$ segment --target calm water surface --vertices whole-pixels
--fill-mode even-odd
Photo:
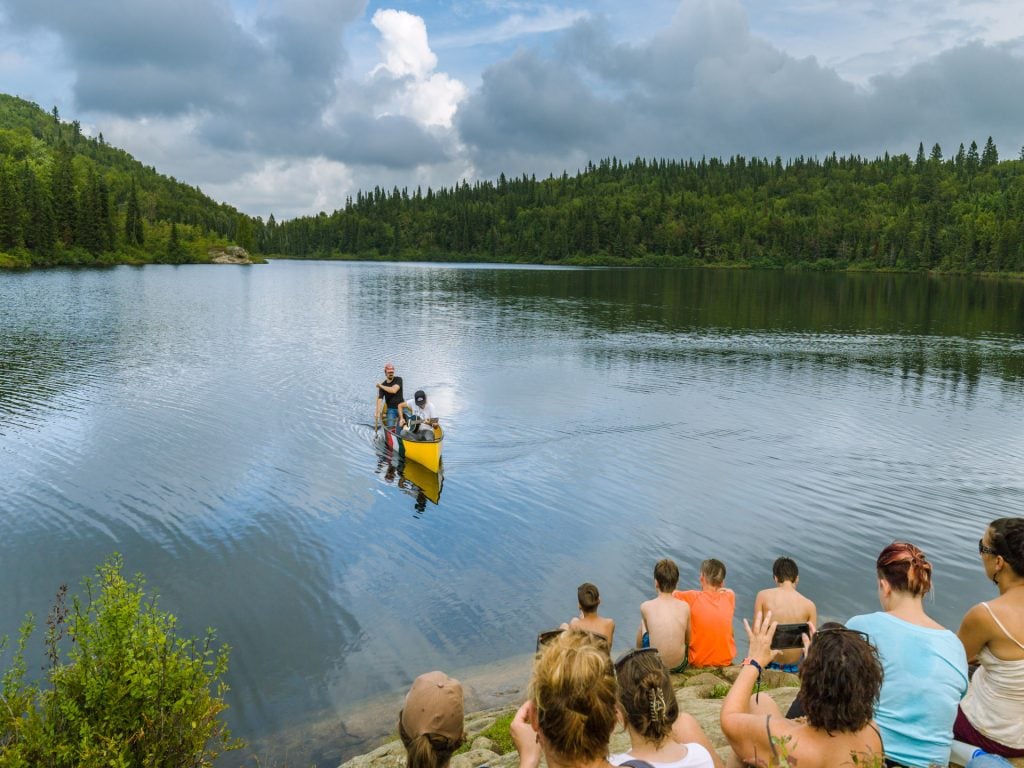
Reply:
[[[602,588],[603,611],[618,620],[617,651],[634,634],[639,603],[649,595],[653,561],[671,555],[692,587],[703,557],[723,559],[744,616],[779,554],[793,554],[801,565],[801,586],[828,619],[876,609],[873,558],[895,536],[918,542],[936,564],[933,616],[955,628],[967,606],[994,593],[981,572],[975,544],[988,520],[1024,510],[1024,284],[878,275],[794,275],[752,272],[579,270],[277,262],[252,268],[186,266],[0,274],[0,633],[13,634],[26,611],[43,616],[59,583],[76,584],[115,549],[192,633],[213,625],[232,647],[230,721],[264,763],[333,765],[393,726],[396,699],[415,675],[434,667],[465,674],[481,704],[514,694],[526,672],[522,662],[503,673],[499,662],[529,653],[536,633],[573,615],[577,583],[592,579]],[[394,360],[407,390],[426,389],[446,424],[443,485],[402,471],[375,449],[372,426],[373,387],[386,360]],[[386,703],[379,718],[358,717],[372,698]]]

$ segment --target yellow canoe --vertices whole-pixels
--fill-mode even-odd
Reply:
[[[408,461],[413,461],[435,473],[439,471],[443,438],[443,430],[439,425],[435,430],[435,439],[431,441],[420,441],[402,438],[395,427],[387,427],[384,432],[385,442],[388,447],[397,452],[400,457]]]

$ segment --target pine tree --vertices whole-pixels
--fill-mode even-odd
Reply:
[[[235,238],[235,242],[240,246],[250,252],[255,251],[255,246],[253,232],[252,223],[248,216],[243,214],[238,217]]]
[[[189,260],[187,250],[183,243],[180,241],[178,232],[176,222],[172,222],[167,247],[167,262],[175,264],[185,263]]]
[[[966,167],[969,172],[973,172],[977,170],[980,164],[977,142],[972,140],[966,159]]]
[[[139,205],[135,178],[133,177],[131,183],[126,209],[125,228],[125,241],[130,246],[140,246],[144,245],[144,232],[141,211]]]
[[[989,136],[984,147],[981,158],[981,168],[987,168],[996,165],[998,162],[998,152],[991,136]]]
[[[14,177],[7,163],[0,163],[0,248],[9,250],[20,247],[23,243],[21,221],[21,200]]]
[[[51,179],[51,193],[57,239],[66,246],[75,244],[76,234],[77,206],[75,196],[73,159],[73,152],[65,142],[61,142],[57,149]]]
[[[45,193],[36,175],[26,159],[22,167],[20,181],[23,216],[22,229],[26,248],[37,253],[48,254],[52,251],[55,239],[55,233],[52,206],[49,195]]]

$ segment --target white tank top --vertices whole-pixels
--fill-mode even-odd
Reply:
[[[972,677],[968,691],[961,703],[962,710],[974,728],[987,737],[1007,747],[1024,750],[1024,660],[1004,660],[994,655],[986,644],[978,654],[979,668]],[[1008,632],[986,603],[981,602],[1005,636],[1024,650],[1024,645]]]

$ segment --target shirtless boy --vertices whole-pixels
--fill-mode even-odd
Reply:
[[[796,588],[799,580],[797,564],[790,557],[780,557],[775,560],[772,570],[777,587],[761,590],[756,596],[754,610],[755,617],[759,612],[764,615],[771,610],[773,620],[781,624],[807,622],[816,623],[817,619],[816,606],[812,601],[799,593]],[[784,650],[781,656],[769,664],[770,668],[796,673],[802,653],[801,649]]]
[[[636,639],[636,647],[652,647],[657,648],[664,664],[670,672],[680,672],[686,668],[688,660],[687,651],[690,639],[690,610],[687,604],[675,599],[672,594],[678,583],[679,574],[678,567],[670,558],[658,561],[654,569],[654,585],[657,591],[657,597],[640,604],[641,622]]]
[[[600,601],[598,588],[592,583],[584,583],[579,586],[577,591],[580,614],[562,627],[585,630],[607,637],[609,650],[612,646],[615,624],[613,619],[599,616],[597,612]]]

